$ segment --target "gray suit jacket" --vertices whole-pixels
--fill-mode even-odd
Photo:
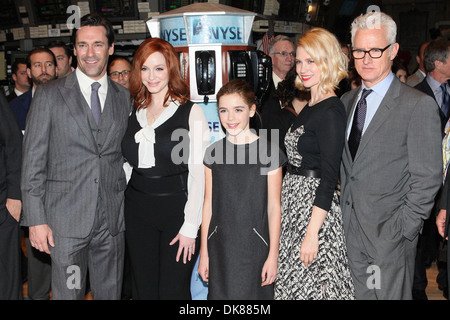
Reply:
[[[382,270],[382,280],[390,281],[391,277],[401,278],[405,267],[405,247],[403,243],[405,239],[413,241],[420,231],[424,220],[429,216],[437,192],[442,182],[442,160],[439,109],[435,101],[427,95],[402,83],[395,77],[369,126],[363,136],[353,162],[351,157],[347,140],[344,147],[341,171],[341,203],[345,232],[349,231],[350,219],[356,218],[359,223],[368,257]],[[351,115],[361,88],[357,88],[343,95],[342,100],[346,108],[347,115]],[[352,121],[348,116],[348,122]]]
[[[414,87],[425,79],[425,77],[422,72],[418,69],[417,68],[416,72],[411,75],[407,78],[406,84],[412,87]]]
[[[124,230],[123,212],[124,190],[126,185],[121,148],[121,141],[126,129],[130,106],[129,91],[116,83],[108,79],[108,90],[101,121],[98,127],[93,119],[92,113],[81,92],[75,72],[67,77],[38,86],[30,107],[24,141],[22,186],[24,218],[22,224],[26,226],[48,224],[54,233],[62,237],[85,238],[92,228],[97,211],[104,216],[112,236]]]

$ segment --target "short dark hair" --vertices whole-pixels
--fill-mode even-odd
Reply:
[[[20,64],[23,64],[27,66],[27,60],[24,58],[16,58],[14,61],[14,62],[12,66],[12,74],[17,74],[18,68],[19,63]]]
[[[106,30],[106,34],[108,41],[108,46],[111,47],[114,42],[114,30],[112,25],[110,21],[107,19],[95,13],[91,13],[86,15],[81,18],[80,23],[80,28],[84,26],[103,26]],[[72,42],[75,47],[76,41],[76,34],[78,29],[74,28],[72,35]]]
[[[52,51],[50,49],[46,48],[40,48],[40,47],[32,50],[28,55],[26,60],[27,62],[27,68],[31,68],[31,56],[35,54],[45,52],[51,55],[53,62],[56,68],[56,58]]]
[[[450,43],[447,39],[439,38],[441,39],[432,40],[425,49],[424,56],[424,62],[425,68],[427,72],[432,72],[435,68],[435,61],[440,61],[445,63],[449,55],[450,49]]]
[[[68,45],[66,45],[63,41],[59,40],[55,40],[50,42],[49,42],[47,46],[48,49],[57,48],[63,48],[65,52],[65,53],[69,58],[72,56],[72,52]]]

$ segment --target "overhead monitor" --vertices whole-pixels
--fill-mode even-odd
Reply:
[[[67,8],[71,5],[70,0],[34,0],[34,4],[35,13],[38,24],[53,24],[62,23],[66,22],[69,16],[67,12]]]
[[[112,22],[117,22],[125,20],[131,20],[138,19],[137,1],[133,0],[93,0],[94,7],[94,11],[99,14],[106,18]]]
[[[20,15],[18,11],[18,8],[14,0],[0,0],[0,29],[4,29],[9,28],[18,27],[22,25]]]

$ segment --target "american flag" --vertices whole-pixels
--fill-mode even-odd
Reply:
[[[262,43],[263,51],[265,54],[269,54],[269,46],[270,42],[274,39],[274,23],[272,19],[271,20],[270,18],[267,32],[265,33],[262,39]]]

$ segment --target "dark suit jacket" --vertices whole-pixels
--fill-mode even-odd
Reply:
[[[440,104],[436,99],[434,94],[431,88],[425,78],[424,80],[414,87],[415,88],[425,93],[433,98],[439,106]],[[441,121],[442,128],[442,132],[444,132],[444,130],[446,123],[448,120],[448,115],[447,118],[443,112],[442,112],[441,108],[439,108]]]
[[[18,123],[21,130],[25,130],[27,116],[32,99],[32,91],[30,88],[30,90],[23,94],[11,100],[9,104],[13,111]]]
[[[21,200],[20,184],[21,168],[22,146],[22,134],[12,112],[9,107],[6,97],[2,94],[0,94],[0,210],[4,210],[6,206],[6,198]]]

